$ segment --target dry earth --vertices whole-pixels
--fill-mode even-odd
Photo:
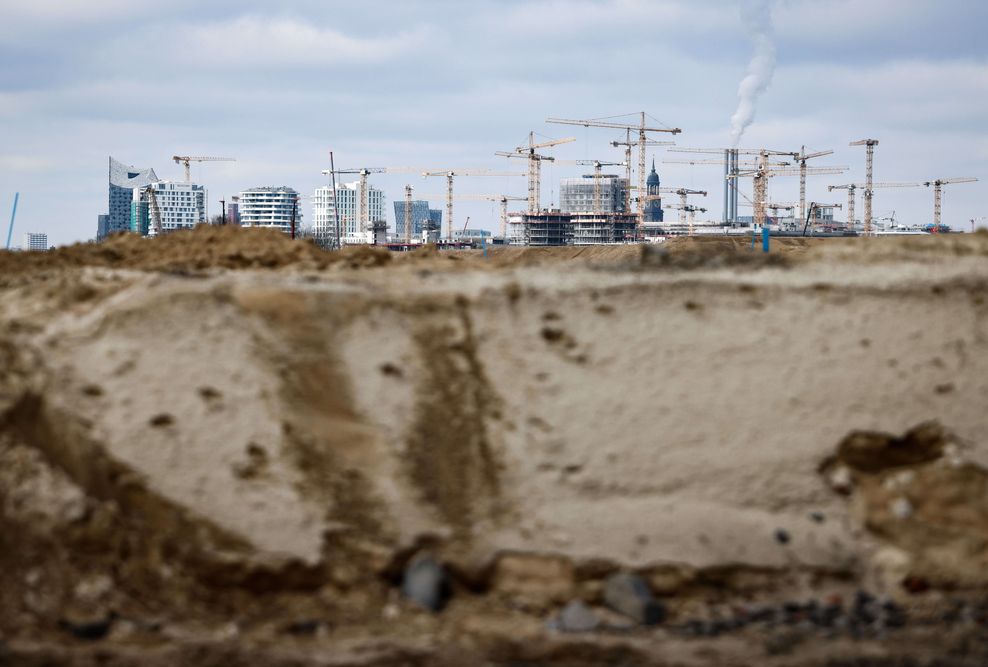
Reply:
[[[988,659],[988,411],[988,236],[775,241],[772,254],[755,253],[744,239],[681,239],[662,245],[393,255],[370,248],[332,254],[261,231],[204,228],[151,241],[127,237],[45,253],[0,253],[0,664],[401,665],[405,664],[894,665],[981,665]],[[643,628],[608,608],[609,577],[622,571],[639,575],[667,612],[663,624]],[[444,568],[452,598],[439,614],[421,609],[399,593],[405,566],[425,553]],[[569,633],[558,612],[578,599],[596,622],[593,629]]]

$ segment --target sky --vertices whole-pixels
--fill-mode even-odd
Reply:
[[[531,130],[541,138],[576,138],[549,152],[560,160],[623,161],[623,152],[608,143],[623,136],[619,131],[547,124],[546,117],[591,118],[646,112],[658,123],[684,130],[674,139],[680,147],[718,148],[729,144],[739,88],[753,51],[753,36],[741,15],[748,0],[280,0],[170,0],[166,3],[140,0],[0,0],[0,223],[7,222],[15,192],[21,193],[14,238],[26,231],[46,232],[52,245],[93,239],[98,215],[107,210],[107,157],[155,170],[161,179],[183,180],[182,168],[170,160],[174,154],[228,156],[237,162],[193,164],[193,179],[208,187],[210,215],[220,212],[219,200],[260,185],[288,185],[307,195],[325,183],[331,149],[338,168],[378,167],[477,168],[523,173],[526,162],[493,155],[524,144]],[[864,150],[848,142],[876,138],[875,181],[914,182],[970,175],[981,181],[944,187],[944,222],[965,231],[988,215],[988,3],[977,0],[778,0],[769,4],[776,69],[740,145],[749,148],[835,150],[810,164],[849,166],[844,175],[810,177],[809,200],[846,203],[844,192],[827,193],[826,185],[864,180]],[[651,150],[664,186],[708,190],[703,218],[721,219],[722,167],[663,163],[686,155]],[[932,222],[933,194],[929,187],[875,190],[874,215],[913,225]],[[387,192],[389,224],[407,183],[437,208],[443,206],[444,181],[415,174],[380,174],[370,181]],[[526,195],[526,179],[519,177],[457,178],[457,193]],[[454,225],[499,229],[497,203],[456,202]],[[581,174],[586,167],[545,163],[541,205],[558,204],[558,179]],[[797,201],[798,178],[773,177],[768,194],[773,201]]]

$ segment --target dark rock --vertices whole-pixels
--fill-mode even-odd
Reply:
[[[881,605],[883,613],[882,619],[885,626],[891,628],[899,628],[904,627],[907,623],[907,615],[904,609],[892,600],[886,600]]]
[[[318,620],[310,619],[308,620],[301,620],[292,622],[283,627],[283,631],[287,634],[299,636],[310,636],[316,634],[322,623]]]
[[[74,622],[69,620],[61,619],[58,623],[59,627],[78,639],[90,641],[96,641],[104,639],[108,634],[113,624],[114,619],[112,615],[104,619],[92,621]]]
[[[774,535],[777,542],[784,545],[789,543],[791,539],[789,532],[784,529],[779,528],[775,531]]]
[[[810,514],[810,518],[817,523],[823,523],[825,520],[825,515],[821,512],[814,511]]]
[[[445,605],[450,593],[450,582],[444,567],[431,556],[427,554],[418,554],[405,567],[402,584],[402,593],[406,598],[431,611],[440,611]]]
[[[643,625],[654,625],[662,622],[665,617],[665,610],[663,605],[653,597],[647,583],[640,576],[629,573],[617,573],[612,575],[606,580],[604,590],[604,602],[613,610],[630,618]]]
[[[562,632],[589,632],[597,629],[600,625],[600,621],[591,609],[581,601],[572,601],[562,609],[555,620],[555,627]]]
[[[902,584],[905,590],[913,594],[917,594],[925,592],[929,590],[930,586],[927,580],[921,577],[915,576],[909,576],[904,580]]]

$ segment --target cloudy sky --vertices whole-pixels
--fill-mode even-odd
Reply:
[[[524,143],[530,130],[547,137],[574,136],[578,141],[555,149],[557,158],[621,160],[614,131],[545,124],[546,116],[590,118],[646,111],[661,122],[684,129],[679,146],[720,147],[730,142],[730,121],[753,45],[740,18],[740,0],[387,0],[342,3],[334,0],[168,0],[0,0],[0,220],[6,223],[15,190],[22,193],[14,242],[22,231],[46,231],[54,244],[90,239],[107,204],[107,156],[156,171],[161,178],[182,180],[182,168],[169,161],[173,154],[232,156],[237,162],[193,166],[194,179],[208,186],[211,214],[219,211],[218,199],[258,185],[289,185],[307,194],[323,183],[331,149],[339,167],[417,166],[523,170],[524,163],[492,155]],[[977,0],[778,0],[772,13],[778,65],[742,146],[836,151],[817,163],[850,165],[849,174],[810,179],[810,199],[846,201],[842,193],[827,194],[826,184],[863,179],[863,149],[847,142],[866,137],[877,138],[876,181],[917,181],[956,176],[978,176],[982,182],[945,187],[944,221],[969,230],[970,219],[988,215],[988,3]],[[708,189],[708,217],[721,217],[721,172],[719,167],[661,164],[677,155],[655,151],[664,185]],[[926,188],[875,191],[875,217],[894,215],[905,224],[931,221],[933,193]],[[460,178],[460,193],[526,194],[524,178]],[[372,179],[392,202],[409,182],[423,195],[444,192],[440,180],[390,174]],[[494,229],[499,222],[495,204],[458,202],[455,222]],[[558,180],[582,168],[556,165],[544,169],[543,206],[558,202]],[[771,183],[770,198],[784,201],[798,198],[797,180],[779,177]]]

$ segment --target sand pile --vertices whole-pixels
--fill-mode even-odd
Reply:
[[[150,241],[130,238],[48,254],[0,255],[8,281],[0,308],[0,639],[15,656],[88,664],[97,654],[152,664],[599,664],[616,661],[656,664],[833,664],[865,653],[892,663],[937,656],[929,637],[954,642],[956,664],[977,664],[987,651],[975,638],[988,614],[984,601],[986,418],[978,398],[988,396],[988,248],[983,238],[853,247],[795,240],[783,260],[686,238],[663,249],[605,248],[584,251],[385,255],[370,249],[335,255],[264,232],[207,228]],[[440,614],[424,610],[407,596],[444,607]]]

